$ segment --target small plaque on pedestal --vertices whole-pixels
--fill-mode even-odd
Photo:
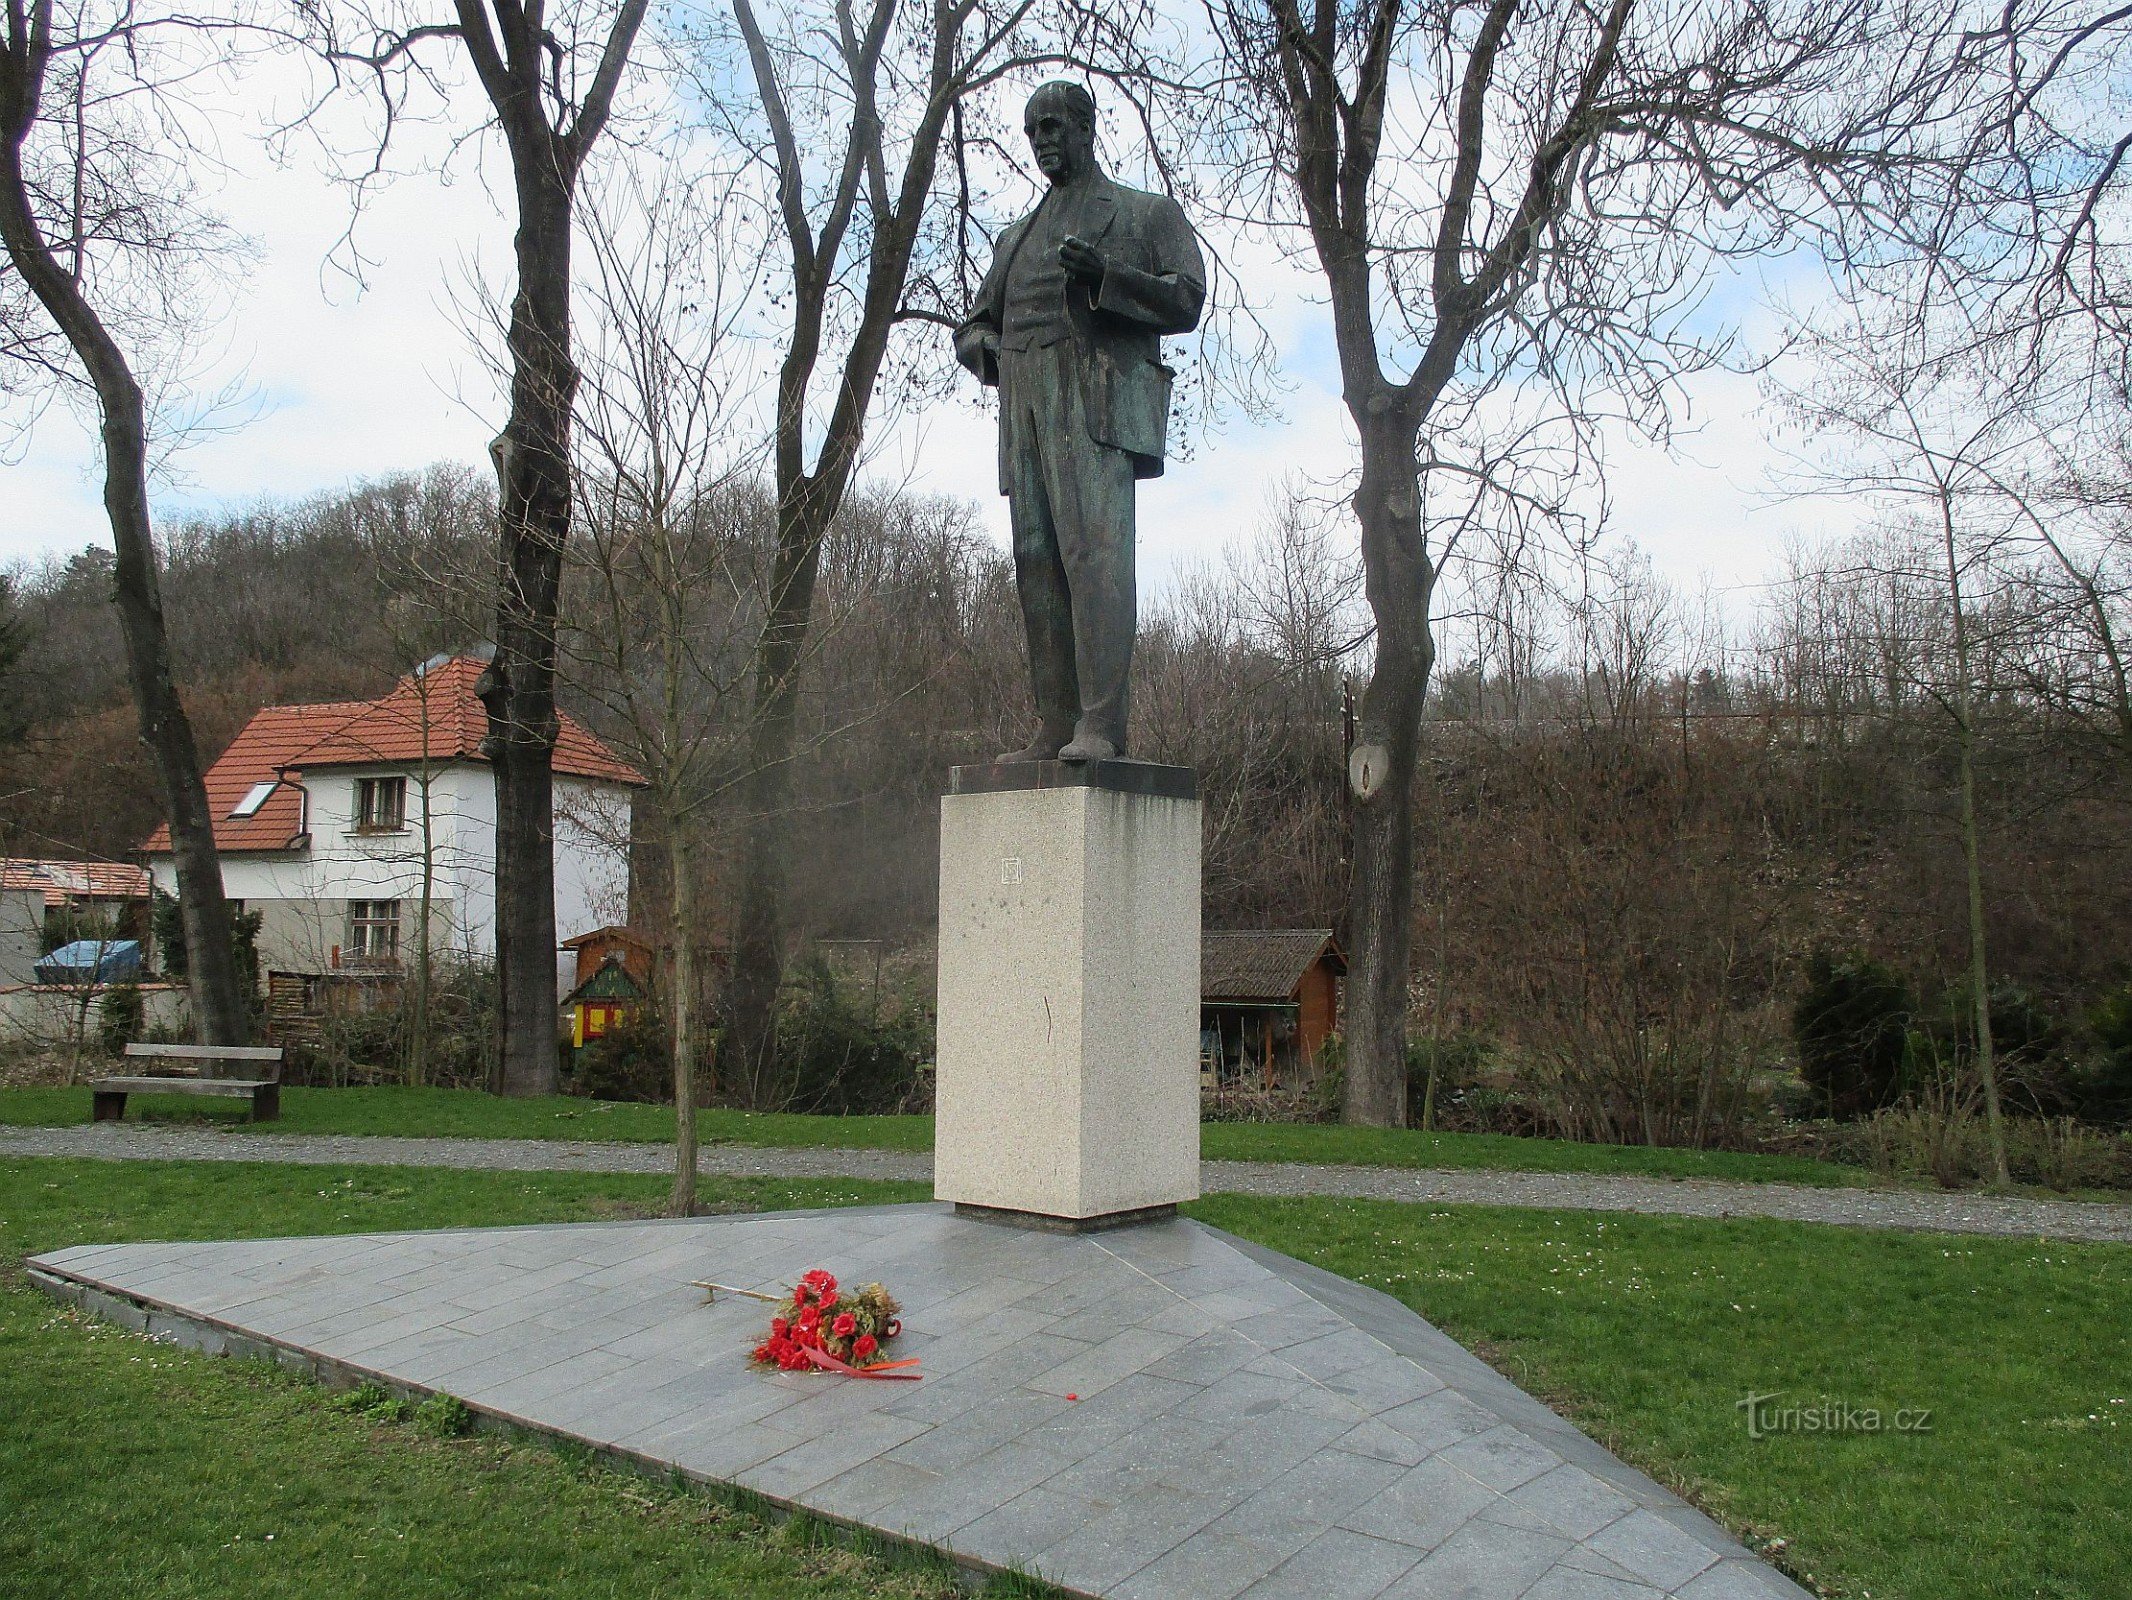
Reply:
[[[956,768],[942,805],[935,1194],[973,1215],[1051,1227],[1102,1227],[1165,1213],[1199,1193],[1200,810],[1193,770],[1131,761],[1035,762]]]

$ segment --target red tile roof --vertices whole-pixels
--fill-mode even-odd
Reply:
[[[0,859],[0,889],[40,892],[45,908],[63,908],[70,899],[145,899],[150,894],[150,878],[145,869],[131,864],[24,858]]]
[[[447,661],[428,672],[408,674],[385,697],[357,708],[357,714],[316,740],[292,764],[305,771],[334,766],[413,763],[422,759],[426,716],[428,757],[433,761],[482,760],[480,744],[487,731],[487,710],[473,692],[486,664],[469,656]],[[552,763],[555,773],[641,787],[645,780],[567,713],[559,713],[560,731]]]
[[[281,851],[293,848],[303,835],[302,794],[292,784],[280,783],[253,815],[239,819],[230,813],[255,785],[276,779],[281,769],[293,767],[298,756],[319,738],[320,732],[347,720],[365,708],[363,702],[334,702],[270,707],[257,711],[204,776],[217,848],[222,851]],[[166,854],[171,850],[168,826],[160,824],[141,847],[145,853]]]
[[[479,746],[486,731],[486,710],[473,691],[485,664],[466,656],[402,678],[386,696],[374,701],[271,707],[258,711],[205,775],[218,850],[228,852],[289,850],[302,841],[302,798],[293,783],[281,782],[251,817],[230,815],[255,784],[332,767],[413,764],[423,759],[425,744],[431,762],[485,761]],[[566,712],[559,714],[560,730],[552,766],[557,774],[642,787],[644,779]],[[148,853],[169,853],[168,827],[160,825],[141,848]]]

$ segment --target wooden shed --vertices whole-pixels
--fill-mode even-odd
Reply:
[[[611,955],[617,958],[642,992],[653,984],[654,966],[658,953],[649,941],[631,929],[619,926],[605,926],[561,942],[561,948],[572,953],[575,959],[574,986],[582,986],[596,974]]]
[[[564,999],[564,1012],[573,1050],[579,1050],[625,1025],[644,1002],[647,990],[628,968],[622,950],[611,949],[592,972]]]
[[[1202,1075],[1216,1085],[1253,1085],[1270,1088],[1314,1073],[1323,1046],[1338,1024],[1338,986],[1347,966],[1329,928],[1205,932],[1202,936]]]

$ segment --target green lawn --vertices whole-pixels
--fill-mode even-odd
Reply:
[[[1404,1167],[1610,1173],[1832,1186],[1866,1186],[1879,1181],[1861,1169],[1806,1158],[1584,1144],[1546,1139],[1315,1125],[1211,1123],[1202,1126],[1202,1153],[1210,1159],[1343,1163]],[[557,1097],[508,1100],[476,1091],[370,1087],[283,1090],[281,1121],[258,1126],[260,1131],[436,1137],[533,1138],[661,1142],[673,1139],[673,1113],[668,1107]],[[827,1117],[705,1109],[698,1118],[704,1142],[759,1146],[860,1148],[923,1152],[932,1149],[931,1117]],[[0,1089],[0,1124],[54,1126],[83,1124],[91,1117],[87,1088]],[[247,1115],[241,1104],[172,1097],[135,1097],[128,1102],[128,1119],[239,1125]]]
[[[1618,1451],[1751,1535],[1788,1540],[1783,1559],[1832,1594],[1886,1600],[2123,1600],[2125,1509],[2132,1493],[2132,1247],[2033,1243],[1789,1224],[1212,1196],[1193,1208],[1202,1218],[1393,1292],[1566,1410]],[[72,1315],[10,1281],[0,1296],[0,1506],[0,1567],[23,1596],[484,1595],[946,1595],[931,1573],[864,1567],[696,1497],[673,1496],[518,1443],[430,1439],[416,1427],[348,1414],[319,1390],[264,1370],[151,1345]],[[614,1175],[0,1159],[0,1278],[27,1252],[98,1240],[307,1233],[635,1215],[655,1207],[662,1180]],[[1741,1397],[1774,1391],[1787,1403],[1931,1409],[1930,1433],[1747,1435]],[[705,1183],[706,1198],[739,1208],[917,1198],[921,1186],[756,1179]]]
[[[2125,1600],[2132,1477],[2132,1248],[1882,1232],[1793,1224],[1213,1196],[1193,1208],[1203,1219],[1393,1293],[1571,1416],[1609,1446],[1750,1536],[1785,1539],[1782,1562],[1836,1595],[1905,1600]],[[1881,1433],[1782,1432],[1750,1439],[1741,1399],[1774,1393],[1770,1408],[1837,1402],[1881,1412]],[[1894,1412],[1929,1408],[1930,1432],[1895,1433]]]
[[[235,1167],[0,1162],[0,1425],[0,1590],[14,1600],[309,1597],[649,1600],[690,1597],[952,1600],[957,1584],[938,1566],[878,1561],[830,1543],[803,1523],[774,1527],[711,1496],[666,1488],[521,1439],[440,1437],[391,1405],[367,1410],[257,1362],[222,1362],[142,1340],[55,1305],[19,1283],[19,1256],[70,1242],[603,1217],[654,1206],[664,1185],[639,1178]],[[791,1206],[909,1198],[910,1186],[747,1182],[706,1185],[711,1197],[735,1204]],[[1028,1586],[999,1583],[989,1593],[1028,1592]]]

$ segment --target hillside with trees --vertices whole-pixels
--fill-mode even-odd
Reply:
[[[1898,1039],[1896,1078],[1868,1100],[1958,1083],[1972,1053],[1949,613],[1914,539],[1897,527],[1808,554],[1741,615],[1673,591],[1626,545],[1579,563],[1469,569],[1439,625],[1445,651],[1425,721],[1410,1014],[1413,1120],[1638,1143],[1739,1144],[1817,1109],[1815,1086],[1794,1081],[1802,1005],[1837,1005],[1862,973],[1883,979],[1863,1027]],[[2011,1111],[2113,1122],[2125,1109],[2132,928],[2132,765],[2113,707],[2118,590],[2098,610],[2046,551],[2005,545],[1980,553],[1967,610],[1976,676],[1975,793],[1997,1031]],[[849,502],[825,546],[816,637],[801,677],[792,880],[798,941],[880,940],[921,973],[931,933],[938,798],[948,769],[1011,743],[1022,663],[1009,569],[965,504],[866,490]],[[1149,604],[1136,687],[1146,757],[1197,766],[1204,786],[1207,926],[1335,926],[1345,894],[1345,695],[1368,639],[1357,584],[1310,502],[1284,499],[1228,562],[1187,573]],[[490,507],[477,476],[444,468],[177,528],[168,543],[166,589],[180,676],[210,755],[262,703],[375,694],[425,654],[478,642]],[[746,664],[775,547],[774,501],[764,487],[737,482],[704,497],[675,526],[694,674],[676,704],[698,755],[639,809],[634,845],[641,920],[658,927],[670,912],[672,816],[697,829],[689,903],[706,948],[730,944],[747,759]],[[0,828],[42,851],[123,857],[155,821],[154,787],[131,727],[98,557],[91,552],[17,574],[25,738],[2,757]],[[565,703],[633,761],[653,756],[626,689],[656,651],[658,627],[615,539],[589,540],[566,578]],[[2108,526],[2095,525],[2093,578],[2116,581]],[[765,1104],[791,1097],[788,1081],[755,1087]]]

